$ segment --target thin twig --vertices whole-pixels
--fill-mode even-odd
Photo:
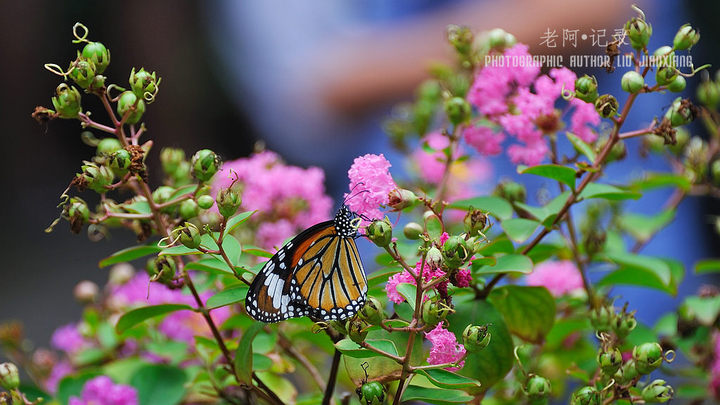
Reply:
[[[331,401],[335,386],[337,378],[341,356],[341,352],[335,348],[335,351],[332,362],[331,369],[327,385],[325,389],[323,398],[322,403],[324,405],[329,405]]]

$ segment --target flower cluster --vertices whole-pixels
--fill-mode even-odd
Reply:
[[[541,263],[536,266],[531,273],[526,276],[526,284],[532,286],[542,286],[547,288],[554,296],[558,297],[583,288],[583,281],[580,272],[576,266],[572,261],[565,260],[563,261],[546,261]]]
[[[573,92],[576,75],[567,68],[552,68],[548,75],[540,75],[540,64],[528,63],[506,66],[497,66],[490,64],[479,70],[467,97],[468,101],[475,106],[480,113],[493,123],[500,126],[504,132],[519,141],[506,150],[512,162],[530,165],[540,164],[548,152],[547,140],[542,135],[557,132],[560,126],[560,118],[555,110],[555,102],[565,92]],[[463,135],[467,143],[476,148],[482,155],[493,155],[501,153],[505,135],[489,127],[474,123],[466,129]],[[573,98],[569,104],[575,110],[570,119],[570,131],[586,141],[593,141],[596,136],[587,125],[598,125],[600,119],[593,105]],[[526,45],[517,44],[504,52],[503,57],[532,60]]]
[[[425,333],[425,337],[432,345],[427,362],[432,365],[450,363],[456,362],[464,357],[466,350],[464,346],[458,343],[455,334],[443,328],[444,322],[440,322],[433,330]],[[460,370],[464,365],[464,360],[456,367],[447,367],[446,369],[450,371]]]
[[[417,285],[416,280],[417,275],[421,270],[422,262],[416,262],[415,274],[411,274],[409,271],[405,270],[390,277],[385,288],[387,293],[388,299],[395,303],[401,303],[405,301],[405,299],[397,290],[397,285],[403,283],[408,283],[413,285]],[[442,278],[446,273],[442,269],[433,268],[426,262],[422,271],[423,283],[427,283],[434,279]],[[447,282],[437,284],[436,288],[442,288],[439,286],[443,284],[446,286]]]
[[[388,205],[389,201],[389,195],[391,191],[398,188],[389,172],[391,165],[389,161],[382,155],[367,154],[355,159],[348,172],[351,194],[345,194],[346,203],[350,210],[363,217],[370,219],[383,219],[383,214],[380,208]]]
[[[87,381],[83,387],[81,397],[70,397],[68,405],[135,405],[139,404],[137,392],[133,387],[114,383],[108,376],[99,376]]]
[[[243,211],[258,210],[258,216],[252,219],[258,223],[256,243],[263,248],[270,249],[280,246],[284,240],[303,229],[329,218],[332,207],[332,200],[325,194],[323,170],[315,167],[305,169],[284,164],[278,155],[267,150],[247,158],[242,158],[224,163],[213,182],[213,195],[221,189],[231,185],[241,193]]]

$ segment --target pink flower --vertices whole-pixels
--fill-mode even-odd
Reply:
[[[138,405],[138,398],[137,391],[133,387],[126,385],[115,385],[109,377],[105,376],[98,376],[86,382],[82,390],[81,398],[75,397],[70,397],[68,404],[71,405]]]
[[[281,219],[275,222],[264,222],[259,225],[256,235],[256,242],[261,246],[272,248],[280,247],[286,239],[294,234],[295,228],[291,222],[285,219]]]
[[[324,183],[324,172],[315,166],[307,169],[285,165],[276,153],[265,151],[246,158],[225,162],[213,181],[213,195],[221,188],[229,187],[236,178],[237,180],[234,186],[242,195],[241,210],[256,210],[260,211],[250,219],[251,223],[261,224],[266,222],[285,221],[282,227],[277,227],[272,231],[265,230],[265,235],[273,234],[258,243],[262,248],[270,249],[277,244],[277,240],[283,240],[308,227],[328,219],[332,208],[332,200],[325,194]]]
[[[714,357],[710,367],[710,387],[711,393],[716,399],[720,399],[720,333],[716,332],[712,337],[714,345]]]
[[[472,280],[472,277],[470,269],[462,269],[457,271],[455,275],[455,286],[460,287],[469,287]]]
[[[457,343],[456,336],[451,332],[443,328],[444,321],[438,324],[432,331],[425,333],[426,338],[431,342],[432,346],[429,357],[427,359],[428,363],[432,365],[455,362],[459,360],[465,355],[466,351],[463,345]],[[459,367],[447,367],[446,370],[452,371],[456,371],[464,366],[464,361],[459,363]]]
[[[447,158],[443,150],[447,148],[450,144],[449,139],[445,136],[438,132],[427,134],[422,142],[435,152],[427,152],[424,148],[420,147],[416,150],[413,157],[417,165],[422,179],[432,184],[439,184],[443,177],[447,161]],[[453,153],[453,158],[456,159],[460,156],[461,152],[458,148]]]
[[[548,147],[544,141],[538,141],[540,142],[528,144],[524,146],[518,144],[512,145],[508,148],[508,154],[512,162],[517,164],[522,163],[531,166],[539,164],[543,159],[548,151]]]
[[[443,232],[440,236],[439,241],[440,246],[444,245],[445,242],[449,239],[449,235],[447,232]]]
[[[382,219],[384,215],[380,209],[381,206],[386,206],[389,201],[389,193],[397,187],[388,170],[391,165],[383,155],[366,154],[366,155],[356,158],[348,172],[351,194],[345,194],[346,203],[351,211],[371,219]]]
[[[388,298],[395,303],[399,304],[405,301],[405,299],[397,290],[397,285],[401,283],[408,283],[413,285],[417,285],[415,278],[420,270],[421,262],[416,262],[415,274],[412,274],[406,270],[405,270],[390,277],[386,285],[386,290]],[[429,264],[426,263],[422,274],[423,276],[423,283],[427,283],[433,279],[441,277],[445,275],[445,272],[439,269],[432,269]],[[436,288],[441,285],[447,283],[440,283]]]
[[[62,360],[56,363],[55,363],[49,375],[44,383],[45,389],[52,394],[56,393],[60,380],[74,372],[73,368],[69,361],[65,360]]]
[[[579,271],[573,262],[565,260],[563,261],[547,261],[536,265],[532,272],[526,276],[526,281],[527,285],[534,286],[545,286],[554,296],[558,297],[576,290],[583,288],[582,278]]]
[[[474,148],[481,154],[487,156],[500,154],[502,151],[501,143],[505,140],[505,135],[501,132],[495,132],[492,128],[485,126],[481,126],[471,125],[466,128],[463,133],[464,138],[467,143]]]
[[[600,117],[595,109],[593,104],[577,99],[573,99],[569,102],[574,108],[574,112],[570,119],[570,132],[578,136],[578,137],[586,142],[593,142],[597,137],[596,133],[587,125],[596,126],[600,123]]]
[[[78,352],[81,350],[90,346],[91,342],[81,335],[76,324],[67,324],[56,329],[51,338],[51,346],[56,349],[61,350],[69,354],[73,354]]]

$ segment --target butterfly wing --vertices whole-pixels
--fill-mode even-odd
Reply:
[[[248,314],[259,321],[270,323],[277,322],[294,317],[308,316],[321,320],[344,319],[355,314],[364,304],[367,285],[364,272],[354,239],[343,237],[337,234],[333,221],[327,221],[309,228],[298,235],[279,250],[262,268],[251,284],[246,300],[246,309]]]

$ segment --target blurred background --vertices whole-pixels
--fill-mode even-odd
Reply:
[[[158,152],[164,146],[178,146],[191,154],[199,148],[211,148],[227,160],[249,155],[258,142],[280,153],[289,164],[325,168],[329,193],[338,202],[346,184],[346,173],[354,157],[366,153],[385,153],[402,170],[381,129],[381,122],[389,115],[394,103],[412,98],[413,88],[425,78],[430,61],[450,61],[451,52],[443,37],[447,24],[467,24],[476,32],[501,26],[538,53],[602,53],[602,49],[549,48],[540,46],[542,34],[549,29],[615,30],[634,14],[628,1],[577,2],[564,0],[495,2],[410,0],[326,1],[79,1],[23,0],[0,3],[0,119],[5,147],[2,156],[2,263],[0,267],[0,320],[17,319],[24,321],[28,337],[43,347],[56,327],[78,319],[81,307],[73,303],[72,288],[82,278],[104,284],[108,272],[97,268],[98,260],[135,242],[132,234],[115,231],[111,238],[95,243],[84,234],[72,235],[63,221],[51,235],[42,232],[58,215],[58,198],[84,160],[95,152],[80,141],[78,122],[57,120],[41,126],[29,116],[36,105],[48,106],[60,78],[43,69],[45,62],[66,66],[75,54],[71,28],[78,20],[90,28],[90,39],[103,42],[112,51],[112,62],[105,74],[111,83],[124,84],[132,67],[157,71],[163,80],[157,101],[149,107],[144,119],[155,145],[148,159],[149,167],[158,167]],[[698,64],[720,62],[716,45],[720,34],[715,19],[720,7],[715,1],[659,1],[640,3],[654,29],[653,48],[671,42],[677,27],[688,21],[701,30],[702,38],[692,55]],[[710,201],[698,199],[683,203],[677,220],[645,249],[646,254],[667,254],[667,246],[676,246],[671,255],[689,266],[697,259],[717,253],[718,240],[713,236],[710,215],[718,212]],[[628,123],[628,129],[638,129],[668,106],[675,95],[670,94],[636,106],[638,119]],[[641,167],[661,168],[662,164],[632,161],[608,174],[622,177]],[[619,72],[610,81],[604,71],[595,69],[603,91],[619,94]],[[665,295],[643,292],[649,298],[640,304],[639,318],[652,317],[654,304]],[[513,171],[503,159],[494,159],[495,173],[490,182]],[[100,106],[88,97],[82,107],[102,117]],[[664,200],[659,194],[656,207],[644,201],[644,209],[655,213]],[[693,292],[701,281],[690,279],[682,288]],[[687,94],[692,94],[699,79],[690,79]],[[619,292],[627,298],[633,291]]]

